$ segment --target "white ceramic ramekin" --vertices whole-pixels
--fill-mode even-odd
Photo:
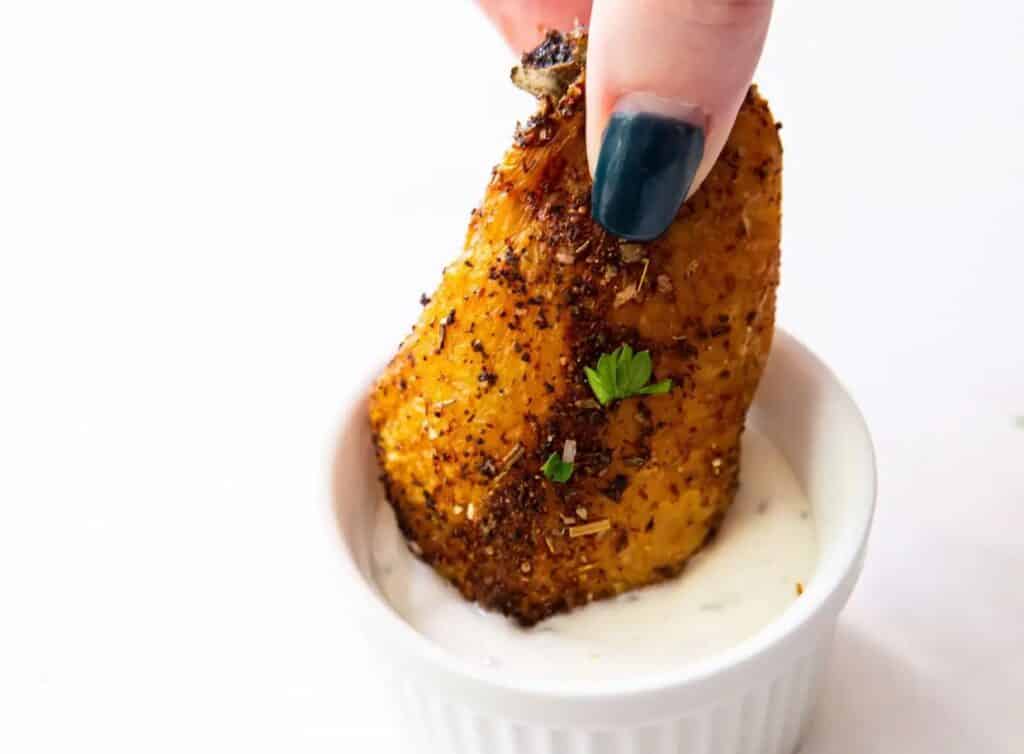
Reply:
[[[875,463],[869,432],[856,406],[826,366],[792,337],[780,331],[749,418],[783,451],[813,504],[821,560],[802,597],[777,620],[747,641],[698,663],[628,679],[598,683],[558,679],[522,680],[470,664],[430,642],[401,620],[381,596],[370,575],[370,539],[374,509],[379,497],[363,399],[354,400],[342,432],[334,472],[334,512],[341,537],[342,563],[350,583],[352,607],[382,666],[392,676],[396,718],[409,734],[410,752],[432,754],[791,754],[797,745],[813,708],[839,612],[848,599],[861,568],[875,500]]]

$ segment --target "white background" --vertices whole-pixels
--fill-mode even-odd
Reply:
[[[530,100],[506,83],[512,57],[469,2],[349,3],[332,1],[21,2],[0,2],[0,752],[276,751],[397,753],[387,693],[351,624],[326,519],[328,460],[343,401],[373,365],[392,352],[462,239],[469,212]],[[784,125],[786,176],[781,322],[828,360],[861,403],[877,440],[882,494],[863,581],[842,619],[831,678],[805,754],[1018,752],[1024,740],[1024,348],[1024,147],[1024,7],[1018,3],[781,2],[758,78]]]

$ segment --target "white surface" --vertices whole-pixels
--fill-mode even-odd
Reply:
[[[756,427],[748,427],[743,437],[740,490],[713,542],[686,563],[685,576],[552,617],[526,631],[500,614],[469,602],[446,580],[412,554],[383,493],[377,510],[373,546],[373,577],[389,604],[417,632],[481,669],[490,669],[507,678],[585,680],[592,686],[608,679],[631,678],[691,664],[731,648],[752,636],[798,602],[797,584],[808,585],[814,574],[818,550],[810,502],[782,452]]]
[[[390,354],[462,238],[468,214],[529,100],[505,81],[510,58],[468,2],[369,4],[358,14],[339,2],[48,2],[0,3],[0,751],[363,751],[405,754],[392,734],[387,689],[351,626],[322,512],[331,442],[341,406],[361,365]],[[880,466],[880,505],[864,577],[843,618],[822,709],[803,754],[915,753],[1016,751],[1023,735],[1024,431],[1024,347],[1021,336],[1024,87],[1020,85],[1024,7],[1017,3],[804,3],[780,2],[759,78],[785,128],[786,162],[782,322],[831,363],[858,399],[875,434]]]

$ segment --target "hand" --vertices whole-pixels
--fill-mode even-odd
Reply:
[[[587,62],[587,149],[594,184],[592,213],[597,221],[616,234],[634,240],[649,240],[665,232],[685,198],[698,188],[723,148],[759,60],[769,22],[773,0],[495,0],[478,0],[515,50],[529,50],[541,40],[544,29],[570,30],[576,20],[590,28]]]

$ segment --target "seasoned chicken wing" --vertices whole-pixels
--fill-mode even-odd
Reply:
[[[781,147],[772,113],[752,87],[723,152],[702,187],[685,203],[665,235],[647,244],[628,243],[608,233],[590,217],[591,182],[584,145],[585,32],[551,33],[512,75],[517,84],[538,94],[540,108],[515,134],[515,143],[496,166],[482,203],[472,216],[463,253],[450,264],[417,324],[372,390],[370,420],[388,498],[412,549],[467,597],[529,625],[558,612],[674,576],[715,531],[736,494],[743,423],[771,346],[779,270]]]

